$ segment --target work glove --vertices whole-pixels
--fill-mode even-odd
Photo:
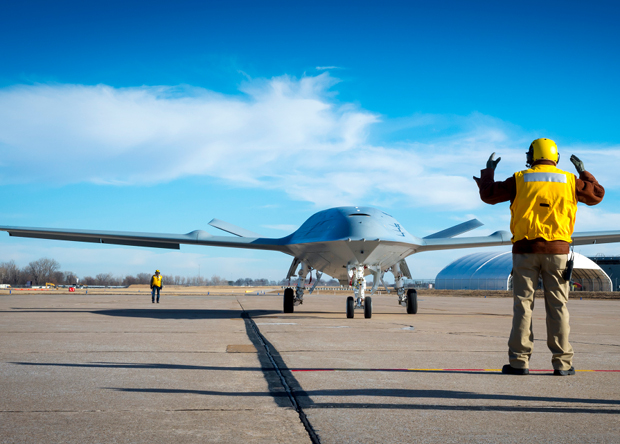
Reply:
[[[585,171],[585,167],[583,163],[579,158],[572,154],[570,160],[574,165],[579,174],[583,173]]]
[[[496,168],[501,159],[501,157],[499,157],[496,161],[494,158],[496,153],[492,153],[487,162],[486,167],[488,170],[489,168],[494,171]],[[474,176],[473,178],[479,186],[481,178],[476,177]]]
[[[492,153],[487,162],[486,169],[490,168],[494,170],[496,169],[498,163],[500,162],[501,158],[502,157],[497,158],[497,160],[494,160],[495,154],[496,153]]]

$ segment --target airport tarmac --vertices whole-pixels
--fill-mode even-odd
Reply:
[[[511,299],[501,298],[472,298],[423,295],[418,315],[408,315],[392,295],[373,297],[373,319],[364,319],[360,310],[354,319],[346,319],[344,296],[310,295],[294,314],[283,314],[281,295],[197,295],[167,296],[164,291],[160,304],[151,304],[150,296],[120,295],[16,294],[0,296],[0,442],[5,443],[192,443],[196,442],[243,443],[605,443],[620,442],[620,300],[569,300],[576,376],[551,377],[550,354],[546,346],[544,303],[538,300],[534,315],[535,349],[529,377],[501,375],[498,369],[507,362],[506,342],[511,322]]]

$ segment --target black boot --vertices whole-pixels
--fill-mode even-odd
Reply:
[[[553,375],[556,376],[562,376],[575,375],[576,372],[575,371],[574,367],[570,366],[572,367],[568,370],[561,370],[555,369]]]
[[[519,369],[515,368],[508,364],[503,366],[502,370],[502,374],[519,375],[529,375],[529,369],[525,368],[526,369]]]

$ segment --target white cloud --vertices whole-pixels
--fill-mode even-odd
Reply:
[[[582,204],[579,204],[576,218],[575,229],[576,232],[583,231],[599,231],[620,230],[620,213],[612,213],[600,208],[596,206],[586,206]],[[603,202],[598,205],[602,206]],[[605,197],[602,201],[605,202]]]
[[[348,204],[400,205],[470,211],[481,208],[476,186],[470,177],[483,168],[490,153],[495,151],[503,158],[496,175],[502,178],[523,167],[525,148],[534,137],[511,125],[494,118],[478,114],[467,116],[416,115],[406,119],[382,123],[379,116],[349,103],[338,103],[330,90],[338,81],[326,73],[316,76],[297,79],[286,76],[271,79],[248,80],[237,96],[227,96],[200,88],[159,86],[155,87],[115,88],[104,85],[45,85],[17,86],[0,89],[0,184],[34,181],[59,184],[86,182],[116,185],[138,185],[165,182],[192,175],[204,175],[226,180],[236,185],[281,190],[294,199],[311,202],[320,207]],[[600,170],[610,186],[619,186],[613,167],[620,154],[620,148],[576,146],[565,149],[581,155],[594,172]],[[410,131],[403,140],[417,140],[413,142],[371,143],[373,131]]]

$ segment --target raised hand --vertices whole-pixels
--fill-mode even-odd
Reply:
[[[583,173],[585,171],[585,167],[583,163],[579,158],[572,154],[570,160],[574,165],[579,174]]]
[[[486,167],[495,170],[497,166],[501,159],[501,157],[497,158],[497,160],[494,160],[495,156],[495,153],[492,153],[487,162],[487,163]]]

